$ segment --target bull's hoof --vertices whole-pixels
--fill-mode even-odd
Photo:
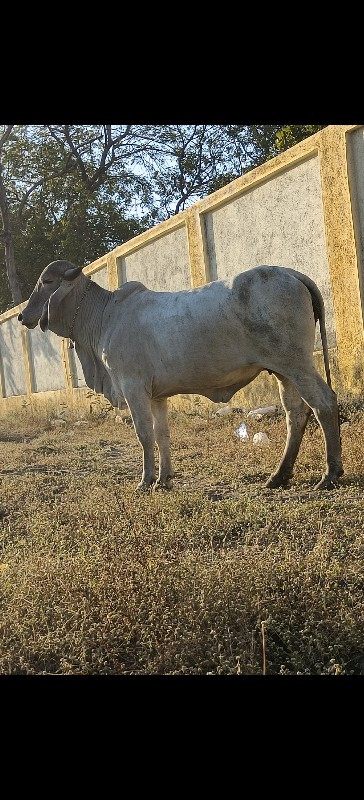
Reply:
[[[154,480],[153,480],[149,482],[143,480],[137,485],[136,490],[138,492],[147,492],[151,490],[154,484]]]
[[[172,489],[173,484],[172,483],[172,478],[169,476],[165,478],[158,478],[158,479],[154,485],[154,489],[157,490],[159,489],[168,490]]]
[[[272,474],[266,482],[264,486],[271,489],[285,487],[289,484],[290,477],[284,476],[277,474]]]
[[[333,490],[339,488],[339,479],[337,476],[333,477],[323,475],[322,479],[314,486],[314,490]]]

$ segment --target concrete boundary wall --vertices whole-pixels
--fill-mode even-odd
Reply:
[[[192,207],[125,243],[85,267],[84,272],[103,287],[113,290],[128,280],[142,280],[150,289],[171,291],[196,287],[214,279],[229,277],[259,264],[281,265],[295,268],[309,275],[316,281],[325,299],[329,347],[335,387],[340,396],[359,396],[364,390],[364,126],[329,126],[324,129],[196,203]],[[49,404],[55,406],[65,402],[72,407],[85,404],[86,392],[81,366],[74,350],[68,349],[68,341],[36,329],[30,332],[18,324],[16,319],[25,302],[0,316],[0,414],[23,405]],[[241,401],[253,403],[277,397],[275,379],[263,374],[240,394]],[[317,335],[315,357],[318,367],[322,370],[321,343]]]

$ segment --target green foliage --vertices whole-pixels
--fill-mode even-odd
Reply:
[[[320,125],[287,125],[282,127],[277,131],[274,146],[277,153],[282,152],[308,137],[321,130],[324,126]]]
[[[130,174],[129,149],[117,163],[118,174],[115,175],[113,158],[103,159],[105,143],[101,135],[103,126],[75,126],[65,133],[66,126],[59,130],[48,126],[15,126],[2,152],[3,173],[10,210],[16,265],[24,298],[28,297],[40,272],[49,262],[58,258],[66,258],[78,264],[85,265],[149,227],[149,221],[140,213],[136,216],[130,213],[134,195],[133,188],[134,177]],[[0,311],[12,304],[4,260],[0,258]],[[72,146],[77,147],[78,157],[74,156],[66,138],[66,133],[72,135]]]
[[[68,209],[51,220],[47,209],[38,205],[25,213],[21,225],[15,227],[14,240],[18,269],[26,296],[30,293],[42,269],[51,261],[65,257],[75,264],[84,266],[144,230],[146,226],[140,221],[133,219],[126,219],[120,212],[117,202],[114,198],[95,196],[85,192],[80,195],[79,201],[69,205]]]

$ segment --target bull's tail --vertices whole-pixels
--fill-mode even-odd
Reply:
[[[307,276],[294,270],[288,269],[287,271],[289,272],[306,286],[310,292],[312,300],[315,322],[319,320],[321,340],[322,342],[324,363],[327,382],[330,388],[332,389],[327,340],[325,320],[325,311],[323,298],[316,284]]]
[[[309,289],[311,296],[313,307],[315,321],[319,320],[321,340],[322,342],[324,362],[327,382],[330,389],[332,389],[331,376],[330,371],[327,340],[325,321],[325,313],[324,302],[321,293],[315,283],[307,276],[294,270],[288,270]],[[341,420],[339,404],[337,404],[339,435],[340,441],[341,443],[341,433],[340,428],[341,424]]]
[[[320,333],[322,342],[324,362],[327,381],[328,385],[332,389],[330,369],[328,353],[328,349],[326,329],[325,322],[325,311],[323,301],[321,296],[322,304],[322,309],[321,313],[319,317]]]

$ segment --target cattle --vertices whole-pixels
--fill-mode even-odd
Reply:
[[[198,394],[215,402],[228,402],[236,392],[246,386],[265,370],[275,376],[286,415],[287,435],[285,450],[279,465],[264,485],[271,489],[286,485],[290,479],[309,416],[313,412],[322,430],[326,448],[326,469],[315,489],[334,489],[343,473],[337,401],[331,386],[323,299],[315,283],[307,276],[292,269],[279,266],[256,266],[226,280],[217,280],[197,288],[174,292],[154,291],[137,281],[127,282],[114,292],[106,290],[84,275],[81,268],[61,259],[51,263],[43,270],[25,308],[17,319],[30,330],[39,323],[41,329],[73,340],[83,369],[86,384],[96,392],[101,393],[116,407],[129,407],[136,434],[143,450],[143,470],[138,489],[145,491],[154,485],[169,488],[173,477],[166,398],[179,394]],[[319,320],[327,384],[314,367],[313,355],[316,321]],[[159,451],[159,473],[157,479],[154,454],[155,441]]]

